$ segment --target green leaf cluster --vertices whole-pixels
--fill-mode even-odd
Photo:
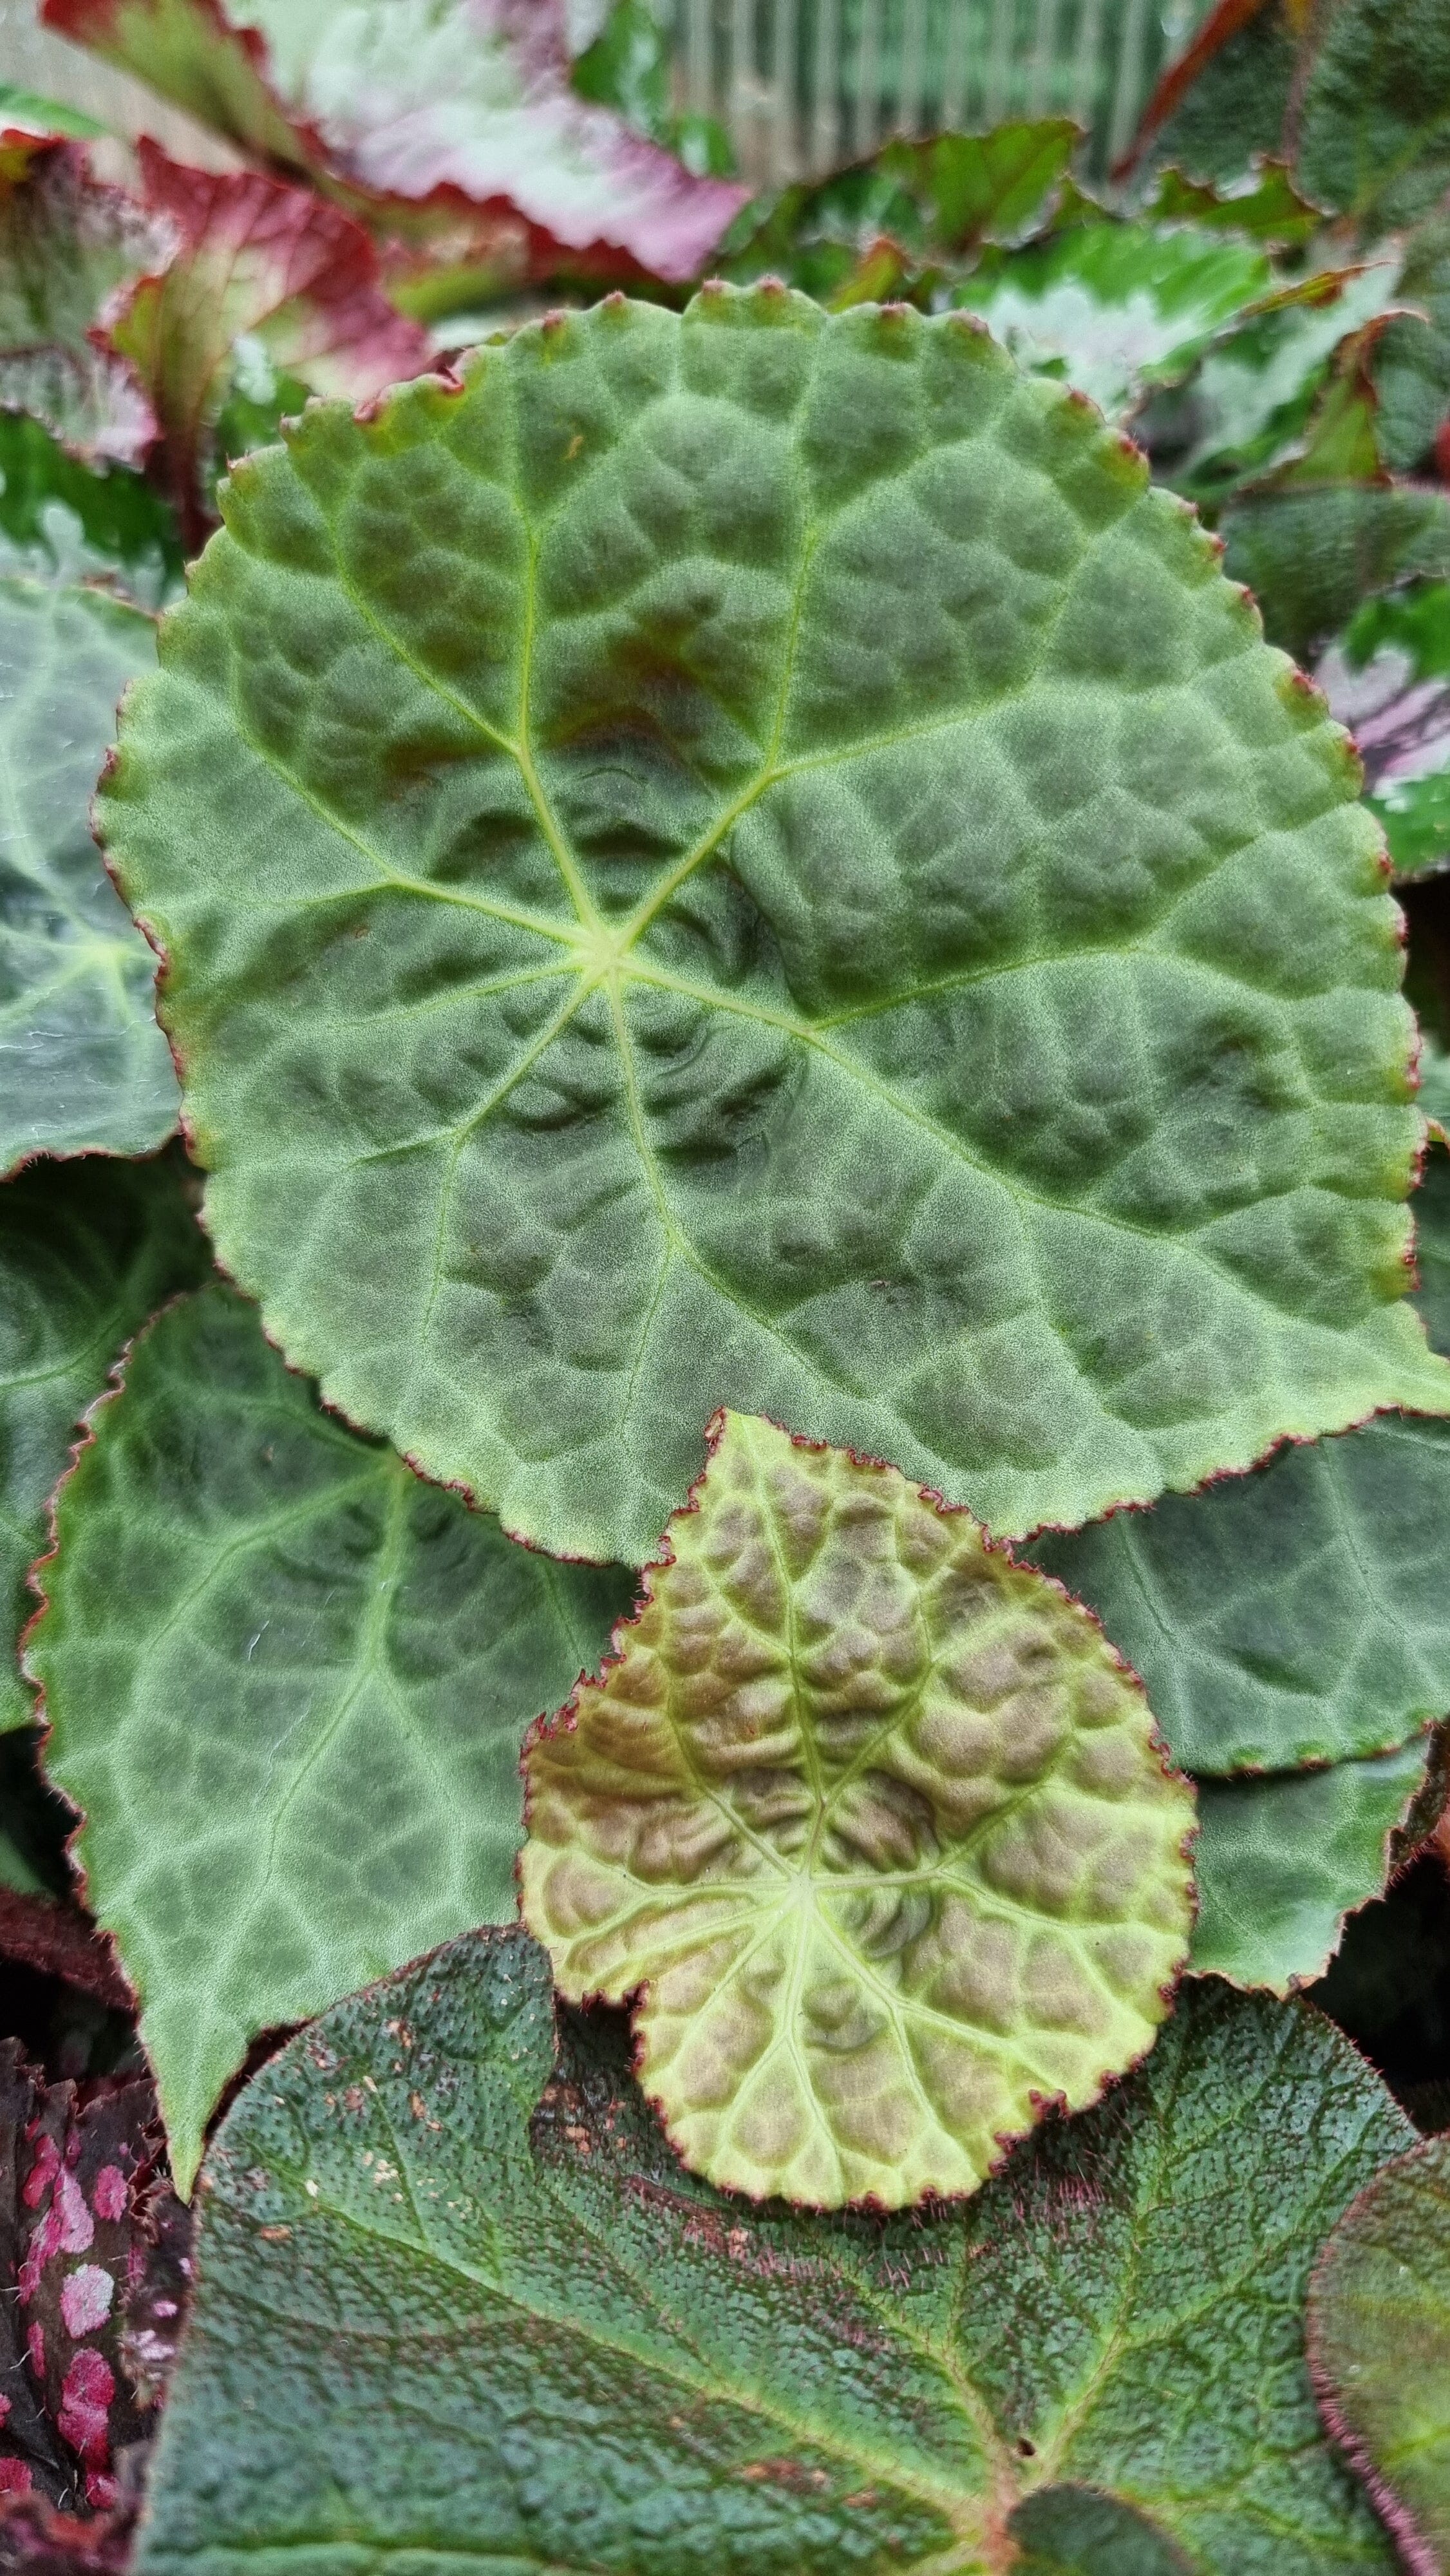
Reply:
[[[254,166],[203,174],[145,147],[103,188],[73,118],[0,99],[0,1357],[2,1893],[88,1936],[35,1834],[40,1772],[71,1818],[73,1882],[131,1987],[179,2188],[200,2184],[199,2280],[135,2564],[488,2556],[501,2568],[1252,2576],[1446,2563],[1445,2178],[1379,2078],[1300,1997],[1402,1858],[1443,1836],[1450,1503],[1450,570],[1444,26],[1430,0],[1215,9],[1151,107],[1130,174],[1089,197],[1063,118],[892,143],[853,167],[743,203],[719,138],[675,116],[655,14],[334,0],[47,0],[46,17],[213,121]]]

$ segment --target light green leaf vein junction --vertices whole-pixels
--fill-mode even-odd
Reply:
[[[780,290],[716,291],[679,317],[615,300],[475,354],[460,392],[415,384],[366,424],[327,406],[233,476],[227,518],[129,716],[105,826],[127,893],[168,955],[163,1009],[183,1063],[217,1245],[287,1351],[341,1408],[556,1552],[642,1559],[699,1465],[703,1425],[718,1402],[893,1460],[1007,1532],[1080,1521],[1398,1401],[1443,1409],[1447,1382],[1397,1298],[1416,1126],[1394,925],[1342,739],[1293,684],[1189,520],[1081,405],[1018,372],[969,323],[863,311],[830,319]]]

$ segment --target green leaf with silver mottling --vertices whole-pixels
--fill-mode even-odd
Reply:
[[[250,2576],[266,2553],[309,2568],[407,2550],[425,2568],[483,2557],[500,2569],[662,2576],[835,2576],[909,2570],[1000,2576],[1022,2546],[1065,2538],[1062,2487],[1096,2489],[1162,2541],[1135,2576],[1186,2562],[1200,2576],[1390,2576],[1392,2552],[1360,2488],[1324,2442],[1303,2357],[1303,2291],[1314,2250],[1351,2196],[1414,2135],[1378,2080],[1328,2023],[1301,2007],[1192,1988],[1143,2069],[1082,2119],[1049,2125],[975,2200],[884,2219],[753,2209],[683,2174],[641,2101],[618,2031],[567,2015],[556,2065],[546,1961],[518,1931],[464,1941],[331,2014],[272,2061],[231,2112],[207,2167],[193,2310],[150,2472],[138,2576]]]
[[[1342,1939],[1345,1916],[1381,1894],[1391,1862],[1393,1838],[1422,1786],[1430,1750],[1429,1737],[1423,1736],[1375,1758],[1339,1762],[1327,1768],[1232,1779],[1198,1781],[1199,1832],[1194,1857],[1200,1908],[1190,1956],[1193,1970],[1283,1994],[1322,1975]]]
[[[525,1727],[596,1663],[633,1586],[623,1572],[558,1565],[518,1548],[453,1496],[421,1483],[398,1456],[333,1421],[264,1341],[253,1307],[218,1285],[170,1308],[141,1336],[56,1501],[56,1553],[41,1572],[48,1604],[31,1633],[26,1667],[45,1692],[48,1773],[83,1816],[77,1848],[92,1911],[114,1938],[138,1996],[179,2188],[189,2191],[211,2109],[259,2031],[305,2018],[435,1943],[475,1924],[512,1919],[522,1799],[518,1752]]]
[[[1392,2162],[1367,2185],[1336,2225],[1312,2275],[1308,2311],[1311,2368],[1326,2423],[1366,2481],[1412,2576],[1438,2576],[1450,2563],[1450,2139],[1431,2137]]]
[[[970,279],[953,291],[953,303],[980,314],[1021,363],[1064,378],[1115,416],[1127,415],[1148,387],[1182,378],[1215,335],[1270,288],[1271,264],[1258,246],[1194,227],[1104,221],[1077,224],[1022,250],[988,255]]]
[[[667,1535],[603,1681],[586,1686],[526,1750],[528,1837],[519,1867],[524,1919],[549,1949],[562,1993],[621,2002],[636,1994],[641,2076],[688,2165],[722,2186],[824,2208],[867,2199],[880,2208],[973,2190],[1051,2102],[1079,2109],[1151,2045],[1188,1949],[1192,1792],[1166,1765],[1140,1686],[1079,1607],[897,1473],[727,1413],[714,1427],[707,1471]]]
[[[718,288],[680,316],[616,299],[473,354],[459,389],[423,379],[364,420],[325,404],[232,476],[227,516],[129,709],[104,824],[124,888],[168,957],[161,1009],[179,1050],[215,1242],[283,1348],[337,1406],[555,1552],[642,1560],[700,1465],[704,1422],[721,1402],[896,1462],[1005,1533],[1080,1521],[1397,1402],[1442,1410],[1450,1379],[1400,1300],[1416,1118],[1395,923],[1348,749],[1218,573],[1212,544],[1083,402],[1014,366],[966,319],[869,309],[832,318],[783,289]]]
[[[115,727],[117,703],[126,685],[155,664],[155,625],[137,610],[90,590],[62,590],[0,578],[0,1172],[35,1154],[144,1153],[157,1147],[176,1126],[180,1098],[168,1047],[154,1013],[155,958],[105,872],[90,826],[90,799]]]
[[[1366,601],[1344,634],[1319,661],[1315,675],[1336,717],[1352,731],[1365,768],[1366,799],[1383,824],[1395,873],[1402,881],[1450,867],[1450,583],[1434,581]]]
[[[183,556],[171,510],[141,474],[118,466],[97,473],[66,453],[39,421],[23,414],[0,411],[0,574],[71,585],[102,581],[143,608],[156,609],[181,589]]]
[[[184,1195],[179,1169],[169,1156],[157,1162],[129,1164],[102,1159],[58,1165],[39,1162],[0,1188],[0,1586],[7,1640],[0,1661],[0,1730],[27,1723],[33,1704],[15,1669],[15,1640],[35,1605],[26,1587],[26,1571],[45,1545],[45,1506],[65,1467],[70,1440],[83,1412],[104,1390],[109,1370],[128,1340],[163,1299],[205,1275],[208,1253]]]

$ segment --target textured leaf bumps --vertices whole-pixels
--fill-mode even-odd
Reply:
[[[339,1407],[554,1551],[641,1561],[698,1469],[704,1423],[720,1402],[895,1461],[1006,1533],[1078,1521],[1398,1402],[1442,1410],[1450,1381],[1400,1298],[1417,1122],[1395,924],[1348,747],[1219,574],[1211,544],[1084,402],[1018,372],[969,320],[872,309],[830,318],[783,289],[716,289],[677,316],[616,299],[474,353],[460,387],[422,379],[365,421],[324,405],[233,476],[227,519],[130,710],[104,821],[125,891],[169,958],[162,1009],[181,1056],[215,1241],[287,1353]]]
[[[893,1470],[800,1444],[768,1424],[724,1416],[691,1508],[676,1516],[617,1660],[527,1750],[529,1836],[520,1862],[525,1920],[549,1949],[563,1994],[621,2001],[638,1989],[642,2074],[688,2164],[719,2184],[823,2207],[869,2198],[885,2207],[973,2189],[1051,2100],[1079,2109],[1150,2045],[1188,1946],[1192,1794],[1163,1761],[1140,1687],[1089,1619],[1055,1587],[988,1546],[969,1514],[945,1512]]]

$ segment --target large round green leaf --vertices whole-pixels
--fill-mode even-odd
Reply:
[[[90,829],[90,800],[115,727],[117,703],[127,683],[155,664],[155,627],[150,617],[92,590],[55,590],[13,578],[0,581],[0,1172],[34,1153],[143,1152],[158,1145],[177,1124],[178,1096],[174,1070],[153,1010],[154,958],[109,881]]]
[[[142,2576],[255,2576],[257,2568],[484,2567],[516,2576],[894,2576],[1169,2576],[1389,2576],[1394,2555],[1360,2488],[1321,2434],[1303,2355],[1304,2286],[1316,2246],[1351,2197],[1413,2134],[1380,2081],[1324,2018],[1300,2008],[1193,1988],[1144,2067],[1083,2119],[1049,2123],[975,2200],[866,2221],[750,2207],[683,2174],[641,2101],[617,2033],[565,2015],[556,2059],[546,1962],[517,1931],[455,1944],[299,2036],[241,2096],[214,2148],[201,2220],[194,2305],[151,2470],[135,2562]]]
[[[621,1571],[558,1566],[505,1540],[495,1520],[420,1482],[397,1455],[329,1418],[265,1342],[253,1308],[220,1285],[171,1307],[141,1337],[56,1502],[56,1554],[43,1571],[49,1603],[33,1629],[26,1664],[45,1692],[48,1772],[83,1815],[77,1846],[92,1909],[114,1938],[138,1994],[179,2187],[190,2189],[209,2112],[258,2031],[306,2017],[460,1929],[513,1917],[522,1799],[518,1752],[525,1727],[595,1664],[632,1587]]]
[[[1450,2139],[1436,2136],[1385,2166],[1345,2212],[1329,2239],[1311,2281],[1309,2307],[1310,2362],[1326,2420],[1367,2482],[1413,2576],[1438,2576],[1450,2563]]]
[[[767,1423],[723,1416],[692,1503],[674,1519],[616,1659],[527,1750],[529,1832],[520,1866],[525,1920],[549,1949],[564,1994],[621,2001],[637,1992],[642,2075],[687,2163],[721,2185],[825,2207],[868,2198],[884,2208],[973,2189],[1051,2102],[1079,2109],[1150,2046],[1187,1951],[1193,1903],[1186,1849],[1194,1818],[1191,1790],[1165,1763],[1139,1684],[1074,1602],[891,1469],[801,1444]]]
[[[0,1731],[26,1724],[33,1704],[16,1668],[17,1637],[36,1606],[26,1582],[27,1570],[46,1544],[46,1505],[66,1465],[68,1447],[83,1412],[104,1392],[109,1371],[128,1341],[163,1298],[203,1277],[210,1260],[172,1159],[129,1164],[99,1158],[65,1165],[39,1163],[0,1188],[0,1629]]]
[[[1086,1518],[1398,1402],[1444,1409],[1450,1380],[1399,1299],[1416,1121],[1394,916],[1347,746],[1218,571],[1212,543],[1082,400],[1019,372],[968,319],[868,308],[836,317],[770,287],[706,290],[683,317],[619,300],[528,329],[358,419],[323,405],[233,475],[227,513],[126,722],[104,823],[126,892],[169,957],[163,1010],[180,1052],[216,1243],[284,1348],[344,1410],[556,1552],[643,1558],[698,1467],[706,1419],[721,1401],[896,1461],[1007,1533]]]

